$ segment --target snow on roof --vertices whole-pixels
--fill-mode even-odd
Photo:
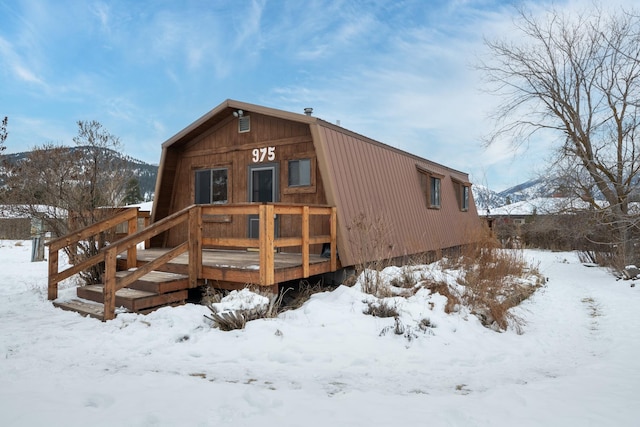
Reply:
[[[0,205],[0,218],[10,218],[14,219],[23,218],[29,218],[30,216],[27,212],[34,210],[38,213],[48,217],[54,218],[67,217],[67,210],[46,205],[36,205],[32,206],[22,205]]]
[[[571,212],[577,210],[584,210],[590,207],[588,203],[580,199],[560,197],[541,197],[533,199],[522,201],[506,205],[489,210],[489,215],[494,216],[525,216],[537,214],[540,215],[554,214]],[[479,212],[479,214],[486,216],[487,212]]]
[[[139,208],[140,211],[151,212],[153,204],[153,201],[149,201],[151,202],[145,202],[134,204],[128,205],[125,207],[135,207]]]

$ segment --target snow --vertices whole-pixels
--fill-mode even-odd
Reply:
[[[578,210],[586,210],[590,208],[589,203],[580,199],[560,197],[539,197],[533,199],[521,201],[491,209],[489,215],[495,216],[524,215],[532,215],[537,214],[542,215],[564,213],[572,212]],[[479,214],[485,215],[481,211]]]
[[[244,330],[225,332],[211,328],[206,307],[194,305],[160,309],[146,316],[125,313],[106,323],[54,308],[47,298],[47,264],[30,262],[30,242],[0,241],[0,425],[5,426],[186,426],[356,426],[604,426],[634,426],[638,424],[637,397],[640,391],[640,369],[635,365],[640,345],[640,287],[630,287],[631,281],[617,281],[605,269],[582,266],[575,254],[525,250],[525,254],[549,281],[515,311],[527,322],[521,335],[511,329],[501,334],[485,328],[467,310],[444,314],[445,297],[422,290],[410,298],[396,298],[403,323],[414,332],[411,338],[384,331],[394,326],[394,318],[377,318],[362,314],[367,298],[358,285],[314,295],[304,306],[274,318],[249,322]],[[421,330],[415,326],[426,317],[434,327]],[[73,294],[72,283],[62,285],[60,295]]]

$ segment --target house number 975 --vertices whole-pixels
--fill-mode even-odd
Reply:
[[[275,161],[275,147],[265,147],[261,148],[252,150],[252,160],[254,163],[258,163],[266,161]]]

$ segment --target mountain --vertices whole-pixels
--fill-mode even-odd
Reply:
[[[108,152],[108,157],[112,158],[120,163],[124,164],[125,172],[131,173],[134,178],[138,180],[141,196],[146,200],[152,199],[155,191],[155,186],[158,170],[158,166],[147,163],[110,149],[104,149]],[[21,152],[12,154],[0,155],[0,172],[4,163],[15,164],[23,162],[31,152]],[[87,151],[92,149],[91,147],[82,146],[78,147],[68,147],[69,154],[77,154],[78,151]]]
[[[500,192],[496,192],[480,185],[476,185],[472,186],[474,198],[479,213],[481,214],[488,209],[492,209],[513,203],[541,198],[555,197],[560,195],[558,179],[554,177],[546,177],[544,178],[536,178],[514,186]]]

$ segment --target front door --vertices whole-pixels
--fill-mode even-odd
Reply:
[[[266,203],[277,202],[278,197],[278,169],[277,164],[262,164],[258,166],[249,166],[248,187],[249,192],[248,197],[249,202]],[[248,230],[249,238],[259,238],[259,216],[250,214]],[[277,236],[278,226],[278,222],[276,217],[275,226],[275,231]]]

